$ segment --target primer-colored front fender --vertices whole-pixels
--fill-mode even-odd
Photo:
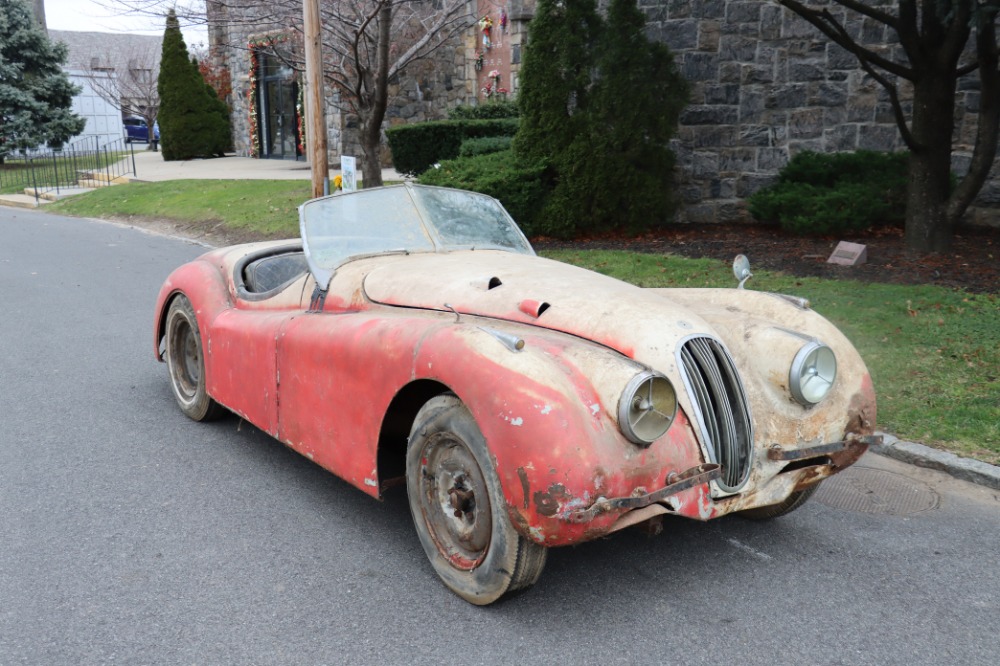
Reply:
[[[524,330],[525,350],[514,353],[487,332],[475,326],[454,326],[435,330],[422,343],[415,357],[414,376],[433,379],[451,387],[473,414],[492,452],[512,522],[522,534],[543,545],[556,546],[582,541],[610,531],[623,511],[609,511],[583,524],[569,521],[570,515],[604,497],[624,497],[647,493],[665,486],[668,474],[681,472],[703,462],[698,444],[682,412],[667,434],[645,449],[622,437],[614,416],[620,391],[640,367],[614,352],[567,337]],[[596,390],[589,377],[602,377],[602,391]],[[612,403],[607,385],[618,384]],[[698,511],[689,501],[685,501],[691,512]],[[698,488],[686,492],[696,497]]]
[[[218,267],[208,260],[209,255],[204,255],[198,259],[183,265],[172,272],[161,287],[156,301],[154,323],[154,354],[158,360],[163,361],[160,350],[160,346],[165,334],[166,312],[173,295],[182,294],[192,303],[202,334],[206,332],[210,323],[224,310],[232,307],[229,288]]]

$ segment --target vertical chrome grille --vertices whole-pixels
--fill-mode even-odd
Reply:
[[[746,481],[750,471],[753,449],[753,429],[747,399],[737,370],[730,356],[719,341],[706,337],[695,337],[686,341],[680,349],[680,358],[684,379],[696,409],[696,418],[712,460],[722,466],[722,476],[718,483],[724,491],[737,491]]]

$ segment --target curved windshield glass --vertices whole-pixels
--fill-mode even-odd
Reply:
[[[352,258],[390,252],[428,252],[458,249],[497,249],[534,255],[532,248],[511,218],[495,199],[481,194],[452,189],[406,184],[330,196],[307,202],[300,207],[300,231],[309,265],[319,284],[325,287],[338,267]]]

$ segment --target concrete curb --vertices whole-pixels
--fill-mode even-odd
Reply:
[[[903,441],[888,433],[877,433],[883,435],[883,444],[871,447],[873,452],[918,466],[942,471],[956,478],[1000,491],[1000,467],[979,461],[960,457],[952,453],[932,448],[922,444]]]

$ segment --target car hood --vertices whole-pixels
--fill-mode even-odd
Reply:
[[[368,273],[364,283],[365,295],[373,301],[388,305],[447,311],[513,321],[566,333],[598,343],[662,370],[674,362],[674,351],[680,339],[695,334],[714,335],[711,325],[691,310],[662,292],[656,293],[587,270],[539,257],[492,251],[469,251],[401,257]]]
[[[644,289],[580,268],[541,258],[494,251],[468,251],[381,258],[376,266],[365,266],[364,292],[369,300],[386,305],[445,311],[511,321],[573,335],[610,348],[666,375],[678,388],[686,385],[679,352],[683,342],[694,336],[709,336],[722,342],[739,370],[755,421],[755,437],[764,442],[837,442],[870,394],[869,374],[856,350],[837,328],[811,309],[797,306],[778,294],[736,289]],[[840,377],[830,395],[820,404],[806,409],[792,399],[789,390],[789,370],[799,349],[810,339],[820,339],[837,353]],[[696,414],[689,391],[678,390],[678,401],[688,415]],[[874,423],[874,404],[869,412],[861,415]]]

